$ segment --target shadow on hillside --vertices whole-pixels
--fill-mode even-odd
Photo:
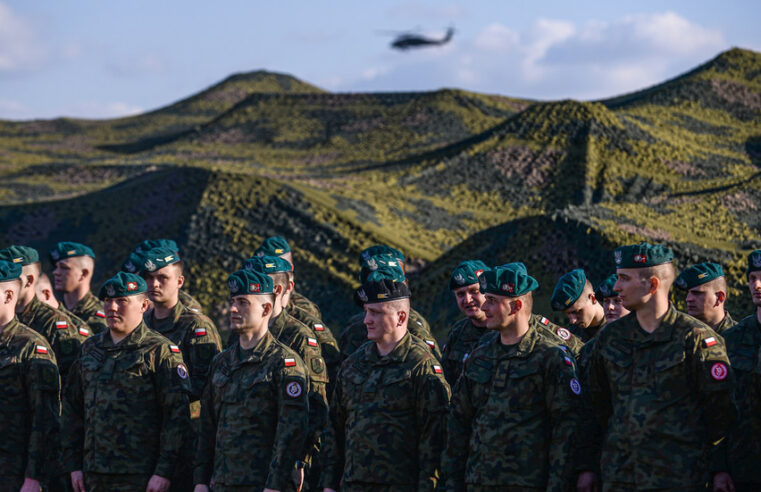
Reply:
[[[761,135],[751,137],[746,141],[745,146],[746,151],[750,159],[754,166],[761,168]]]

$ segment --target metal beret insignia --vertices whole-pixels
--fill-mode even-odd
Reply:
[[[50,255],[52,259],[57,261],[60,257],[58,250],[52,250],[50,253]]]
[[[124,264],[124,267],[128,272],[133,273],[137,270],[136,266],[130,261],[128,261],[128,262]]]
[[[757,253],[755,253],[751,255],[751,261],[754,267],[759,268],[761,268],[761,254]]]
[[[229,288],[232,293],[237,293],[239,290],[239,286],[237,282],[235,280],[231,279],[228,282],[228,284]]]
[[[683,289],[686,289],[687,285],[687,283],[685,279],[681,277],[676,280],[676,282],[677,286]]]
[[[616,250],[614,253],[615,263],[617,264],[621,264],[622,260],[622,253],[620,250]]]
[[[368,297],[364,289],[360,289],[358,292],[358,295],[362,302],[366,302],[368,301]]]
[[[464,284],[466,279],[465,279],[461,273],[457,273],[457,275],[455,275],[454,279],[457,284],[462,285]]]
[[[149,259],[144,264],[145,269],[150,272],[152,272],[156,270],[156,265],[153,261]]]
[[[105,289],[106,293],[109,297],[114,297],[116,293],[114,288],[113,285],[109,284],[110,285],[107,285]]]

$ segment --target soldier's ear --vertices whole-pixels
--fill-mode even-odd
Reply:
[[[512,303],[511,302],[512,306],[511,314],[513,314],[517,313],[522,309],[523,305],[522,301],[519,299],[515,299]]]
[[[282,285],[278,285],[275,285],[273,291],[276,296],[279,295],[280,295],[283,293],[283,289]]]
[[[718,291],[716,292],[717,300],[714,306],[715,307],[717,307],[726,300],[726,293],[722,291]]]
[[[648,293],[652,295],[653,294],[655,294],[658,289],[661,285],[661,282],[659,278],[655,276],[651,276],[648,282],[649,282],[649,288]]]
[[[271,314],[273,310],[273,306],[272,303],[267,302],[267,303],[262,304],[263,311],[261,316],[265,317]]]
[[[182,288],[184,284],[184,280],[185,280],[183,275],[179,275],[178,278],[178,287],[181,288]]]
[[[408,315],[407,312],[403,311],[399,311],[398,314],[398,321],[397,326],[402,326],[407,319]]]
[[[597,301],[596,296],[594,293],[590,293],[589,296],[590,301],[594,304],[598,303],[598,299]]]

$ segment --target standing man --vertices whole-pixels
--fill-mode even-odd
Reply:
[[[180,456],[185,436],[191,433],[188,408],[191,389],[188,370],[183,361],[180,348],[166,338],[146,327],[142,317],[148,305],[145,281],[137,275],[121,272],[104,283],[99,292],[106,311],[108,330],[90,338],[83,346],[81,354],[72,367],[63,402],[62,432],[65,463],[75,492],[125,491],[167,492]]]
[[[687,292],[686,301],[688,314],[710,326],[716,333],[720,334],[736,324],[725,308],[728,295],[727,283],[722,266],[716,263],[708,262],[695,265],[682,271],[676,280],[675,284],[678,288]]]
[[[54,452],[55,446],[50,437],[57,435],[59,410],[59,376],[54,353],[45,339],[38,333],[20,323],[16,317],[15,306],[21,286],[21,264],[0,260],[0,403],[0,478],[0,492],[39,492],[43,483],[50,477],[49,459]]]
[[[606,323],[605,313],[601,304],[594,294],[594,290],[583,269],[576,269],[564,275],[558,280],[551,297],[551,305],[554,310],[561,311],[568,317],[570,330],[585,343],[592,339]]]
[[[480,260],[468,260],[459,264],[453,271],[450,277],[449,288],[453,294],[459,310],[465,317],[452,325],[442,351],[442,365],[445,377],[450,385],[454,385],[462,372],[465,362],[482,337],[487,333],[486,322],[486,314],[480,309],[485,299],[479,288],[478,276],[489,268]]]
[[[325,491],[378,491],[411,492],[435,490],[439,477],[439,465],[445,431],[444,427],[449,398],[449,388],[440,365],[425,343],[411,335],[407,330],[410,292],[406,284],[371,275],[355,295],[355,301],[364,306],[368,340],[342,364],[330,406],[331,423],[327,430],[321,482]]]
[[[710,449],[723,439],[734,414],[731,396],[733,377],[722,338],[702,322],[676,310],[669,302],[669,290],[675,279],[672,250],[666,247],[642,243],[619,247],[614,253],[618,278],[614,288],[632,314],[609,324],[596,338],[588,363],[588,382],[591,405],[602,428],[601,469],[603,490],[640,490],[645,489],[698,490],[710,481],[708,455]],[[580,475],[578,485],[580,490],[590,490],[594,485],[594,475],[590,470]]]
[[[570,449],[576,426],[576,413],[581,387],[575,373],[575,362],[551,335],[543,334],[532,319],[533,292],[538,286],[537,280],[521,270],[497,267],[479,276],[481,292],[486,296],[481,308],[486,314],[487,328],[493,330],[471,354],[454,391],[448,424],[447,445],[441,466],[447,472],[447,490],[462,492],[466,490],[562,490],[572,474]]]
[[[201,429],[194,467],[195,492],[207,492],[213,479],[215,492],[238,491],[295,491],[303,481],[303,462],[308,433],[307,371],[303,362],[295,352],[273,338],[268,328],[275,300],[272,281],[267,275],[251,270],[238,270],[227,279],[231,297],[230,326],[239,339],[214,359],[202,403]]]
[[[61,312],[65,313],[72,321],[82,336],[89,336],[91,333],[91,328],[85,321],[75,315],[59,302],[55,296],[53,287],[47,274],[41,273],[36,286],[36,297],[42,302]]]
[[[617,278],[617,274],[612,274],[599,284],[595,292],[595,296],[601,303],[604,310],[607,324],[629,314],[630,312],[623,304],[619,294],[614,289]]]
[[[734,399],[738,414],[736,421],[732,426],[724,444],[711,464],[714,472],[714,490],[731,491],[730,484],[734,483],[734,489],[740,492],[761,490],[761,400],[761,341],[761,250],[755,250],[747,257],[746,277],[755,311],[722,334],[726,343],[728,355],[736,378]]]
[[[82,244],[74,242],[59,242],[49,253],[51,262],[54,266],[53,277],[55,289],[63,294],[63,303],[66,308],[80,318],[87,322],[93,333],[97,334],[105,330],[106,326],[102,302],[91,293],[91,282],[94,270],[95,255],[91,248]]]

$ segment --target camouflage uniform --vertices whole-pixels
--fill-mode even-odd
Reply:
[[[538,314],[531,314],[531,321],[539,325],[545,334],[551,335],[551,339],[570,350],[574,357],[578,360],[585,343],[576,336],[568,329],[558,325],[552,322],[548,319]]]
[[[178,461],[185,436],[191,432],[188,412],[190,383],[180,350],[167,339],[141,323],[132,333],[114,346],[109,330],[91,338],[83,344],[81,353],[71,369],[63,403],[63,432],[64,463],[68,471],[81,470],[85,471],[85,483],[90,492],[89,476],[94,483],[108,484],[121,483],[141,483],[143,488],[153,474],[166,478],[172,477]]]
[[[5,327],[0,334],[0,414],[0,490],[19,490],[26,477],[44,482],[50,472],[49,460],[55,448],[52,437],[58,433],[59,402],[58,398],[60,381],[54,354],[48,343],[41,335],[20,323],[15,317]]]
[[[671,306],[659,326],[651,335],[641,328],[634,313],[608,324],[596,337],[588,362],[588,384],[591,403],[602,429],[602,453],[600,465],[604,490],[665,489],[677,490],[702,488],[709,479],[707,456],[710,447],[723,437],[734,413],[731,400],[733,377],[722,338],[706,325]]]
[[[601,324],[593,327],[583,328],[573,324],[569,325],[567,329],[586,346],[589,341],[593,339],[600,330],[606,323],[604,316]]]
[[[291,296],[289,299],[288,308],[295,306],[320,319],[322,318],[321,312],[317,304],[310,300],[305,296],[299,293],[294,290],[291,294]]]
[[[725,311],[725,316],[721,322],[717,326],[714,330],[717,334],[723,335],[725,331],[737,324],[732,318],[729,312]]]
[[[570,477],[572,464],[569,459],[571,442],[576,426],[576,413],[581,387],[576,377],[574,361],[556,341],[540,331],[535,323],[531,323],[528,331],[518,344],[503,347],[498,331],[490,333],[472,353],[466,362],[463,375],[454,390],[448,426],[447,446],[442,465],[447,474],[447,491],[475,490],[562,490]]]
[[[443,371],[425,343],[408,333],[387,356],[380,356],[374,342],[367,342],[342,363],[335,391],[331,400],[331,424],[327,427],[321,486],[345,491],[361,490],[428,491],[436,488],[450,388],[443,377]]]
[[[327,395],[332,394],[333,384],[343,359],[338,344],[329,327],[323,323],[320,319],[311,315],[297,306],[292,309],[288,308],[285,312],[311,329],[314,336],[318,341],[327,369],[328,374]]]
[[[91,326],[85,321],[67,309],[63,303],[59,303],[58,310],[66,315],[70,318],[74,325],[80,332],[83,335],[87,334],[87,336],[94,334]]]
[[[181,290],[179,292],[179,302],[195,313],[201,313],[203,310],[202,305],[198,301],[185,291]]]
[[[364,321],[365,312],[361,312],[349,319],[347,325],[341,333],[339,337],[339,344],[344,359],[354,352],[367,341],[367,331]],[[441,360],[441,352],[435,338],[432,334],[428,323],[420,313],[411,308],[409,314],[408,328],[409,332],[424,341],[437,359]]]
[[[729,472],[738,490],[761,490],[761,414],[761,324],[754,313],[723,333],[729,358],[736,380],[733,397],[738,413],[738,418],[730,430],[725,441],[720,447],[712,467],[715,472],[722,471]]]
[[[201,428],[194,466],[194,483],[208,485],[213,476],[215,483],[214,491],[231,489],[255,491],[267,487],[284,491],[294,490],[293,474],[297,460],[303,459],[308,435],[307,369],[296,353],[266,333],[253,349],[245,351],[236,343],[216,357],[212,363],[209,382],[204,391],[202,403]]]
[[[89,291],[70,311],[76,316],[82,319],[87,323],[94,334],[97,334],[107,329],[106,318],[102,302],[94,295]]]
[[[454,385],[462,372],[465,362],[469,356],[470,352],[477,346],[479,341],[489,330],[485,327],[481,327],[475,326],[469,318],[463,318],[454,323],[444,344],[442,354],[442,365],[445,377],[450,385]]]
[[[17,314],[19,321],[23,324],[33,329],[45,337],[54,350],[62,380],[66,379],[70,367],[79,354],[81,344],[88,338],[89,334],[77,328],[72,320],[62,312],[48,305],[33,297],[32,301],[24,308],[23,312]]]

